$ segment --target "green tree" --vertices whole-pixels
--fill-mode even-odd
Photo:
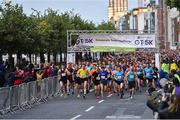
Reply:
[[[180,12],[180,0],[166,0],[166,4],[171,8],[176,7]]]
[[[13,65],[12,60],[12,54],[15,53],[17,54],[18,58],[19,61],[21,53],[24,49],[26,45],[26,33],[25,35],[26,27],[26,22],[25,22],[27,17],[23,12],[23,7],[17,4],[13,6],[10,1],[9,3],[3,3],[4,6],[2,7],[1,5],[1,20],[0,24],[1,36],[1,51],[8,53],[9,53],[9,59]]]
[[[104,22],[100,22],[102,23],[98,25],[97,28],[99,30],[115,30],[115,27],[112,23],[103,21]]]

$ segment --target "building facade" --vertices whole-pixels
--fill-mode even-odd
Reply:
[[[149,5],[149,6],[137,8],[135,8],[130,12],[126,14],[122,17],[120,19],[120,29],[121,31],[126,30],[131,30],[135,32],[136,31],[140,33],[146,33],[155,32],[156,27],[155,22],[156,16],[155,18],[156,11],[153,7]]]
[[[110,22],[114,24],[117,29],[119,29],[119,22],[120,18],[126,14],[128,10],[128,0],[109,0],[108,13],[108,18]]]

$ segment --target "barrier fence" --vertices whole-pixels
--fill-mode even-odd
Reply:
[[[6,114],[7,113],[14,113],[16,110],[21,109],[19,110],[24,110],[29,108],[36,103],[45,102],[46,102],[48,97],[49,98],[56,96],[59,92],[59,84],[58,77],[56,76],[54,77],[46,78],[42,80],[38,81],[34,81],[27,83],[25,83],[18,85],[10,87],[6,87],[0,88],[0,116],[2,116]]]

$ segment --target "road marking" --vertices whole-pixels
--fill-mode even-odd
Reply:
[[[114,94],[111,94],[106,97],[110,97]]]
[[[103,100],[102,100],[97,103],[101,103],[105,101]]]
[[[82,116],[80,115],[78,115],[74,117],[69,120],[74,120]]]
[[[120,116],[106,116],[106,119],[130,119],[134,118],[135,119],[141,119],[141,116],[127,115],[122,115]]]
[[[90,92],[93,92],[94,90],[95,89],[91,89]]]
[[[88,112],[94,108],[94,106],[92,106],[86,110],[84,111]]]

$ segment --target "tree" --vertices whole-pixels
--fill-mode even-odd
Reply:
[[[175,7],[176,8],[180,11],[180,0],[166,0],[167,7],[168,6],[171,8]]]
[[[59,11],[50,9],[46,9],[43,14],[36,10],[32,9],[32,14],[28,17],[23,11],[23,7],[17,4],[13,6],[10,1],[9,3],[2,3],[0,7],[0,46],[1,44],[0,51],[0,62],[2,59],[2,54],[7,52],[10,56],[10,59],[12,59],[12,54],[18,54],[18,60],[20,63],[21,55],[24,54],[28,54],[31,62],[31,54],[40,55],[40,59],[43,64],[45,62],[44,55],[48,53],[48,58],[50,58],[50,54],[53,54],[54,58],[54,62],[56,63],[56,59],[57,53],[60,53],[60,60],[62,60],[62,53],[67,53],[67,30],[115,30],[114,25],[108,22],[103,22],[97,26],[91,21],[86,20],[82,18],[79,14],[76,14],[72,11],[61,13]],[[72,36],[72,44],[76,44],[75,43],[77,39],[77,36]],[[47,60],[50,61],[50,59]]]
[[[1,35],[1,48],[3,52],[9,53],[9,59],[13,67],[12,58],[12,54],[15,53],[17,54],[19,62],[20,61],[20,57],[21,53],[24,49],[26,45],[26,36],[25,32],[26,30],[26,26],[25,22],[27,17],[23,12],[23,7],[17,4],[13,6],[12,4],[11,6],[11,2],[7,3],[4,3],[4,9],[2,6],[1,12],[1,16],[0,29],[2,34]]]
[[[115,30],[115,27],[112,23],[103,21],[104,22],[100,22],[102,23],[98,25],[97,28],[99,30]]]

